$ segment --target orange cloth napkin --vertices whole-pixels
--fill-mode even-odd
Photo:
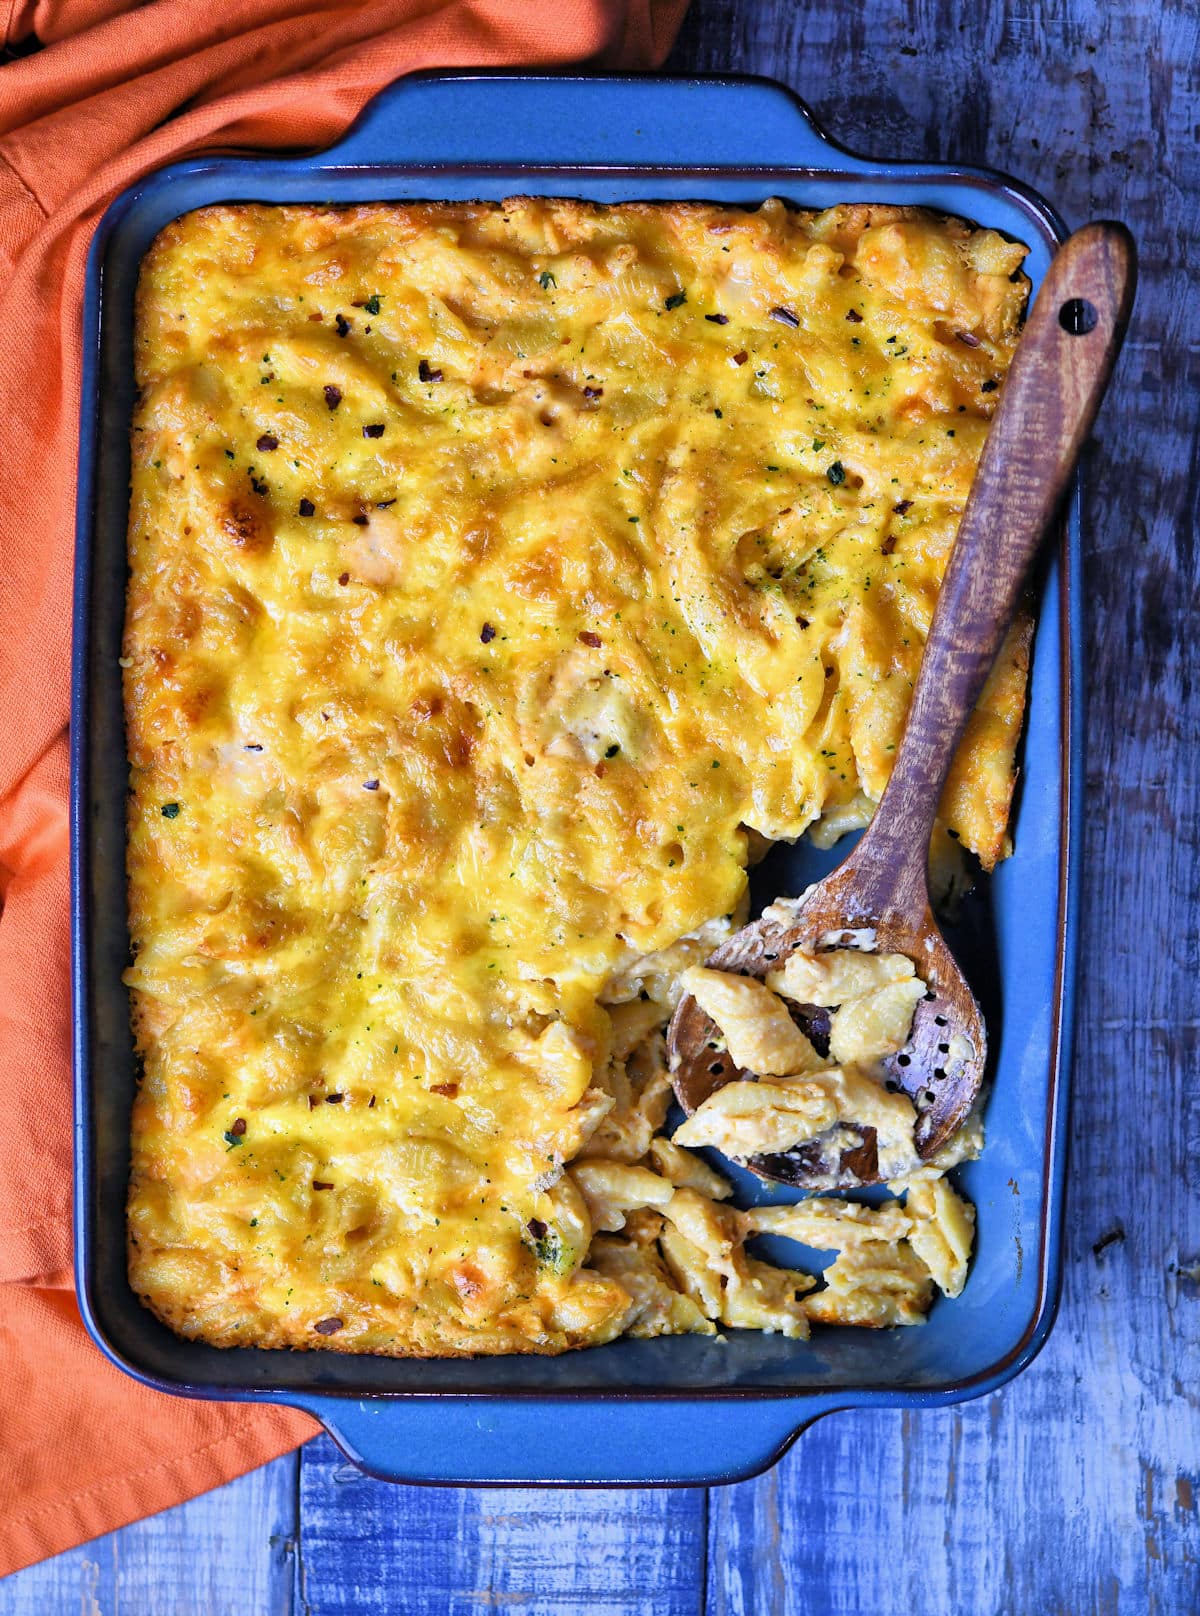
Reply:
[[[666,56],[687,0],[154,0],[0,0],[2,43],[15,57],[0,69],[0,689],[0,1352],[0,1575],[210,1488],[299,1444],[316,1429],[308,1418],[288,1410],[187,1401],[146,1390],[111,1367],[83,1333],[71,1287],[71,1163],[66,792],[72,541],[84,266],[92,228],[112,195],[153,167],[209,148],[322,147],[335,140],[377,89],[404,72],[437,66],[583,63],[648,68]]]

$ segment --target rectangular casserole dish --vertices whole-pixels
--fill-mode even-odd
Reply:
[[[934,1406],[989,1392],[1025,1366],[1047,1337],[1057,1296],[1074,961],[1073,865],[1080,800],[1078,490],[1057,556],[1042,579],[1022,767],[1013,829],[1015,853],[988,882],[958,943],[987,1013],[993,1049],[987,1150],[962,1176],[980,1217],[977,1253],[964,1296],[938,1306],[923,1329],[894,1332],[825,1331],[806,1343],[742,1332],[725,1342],[696,1337],[622,1341],[562,1357],[419,1361],[215,1348],[178,1339],[142,1308],[126,1280],[124,1227],[130,1105],[137,1079],[122,972],[128,960],[124,847],[127,771],[118,660],[124,612],[134,292],[141,258],[159,229],[182,213],[207,204],[499,198],[518,192],[614,200],[702,199],[753,204],[773,194],[810,208],[847,200],[914,204],[965,217],[1025,241],[1035,291],[1063,230],[1043,201],[987,171],[868,162],[833,146],[788,91],[764,81],[439,75],[403,80],[380,93],[338,147],[310,158],[221,157],[174,164],[123,193],[100,221],[89,264],[79,473],[72,732],[73,941],[76,1119],[76,1268],[81,1311],[96,1342],[118,1366],[158,1389],[193,1396],[289,1403],[318,1416],[351,1457],[388,1479],[452,1483],[695,1484],[735,1481],[767,1465],[815,1417],[843,1406]],[[801,845],[768,861],[770,892],[796,891],[838,858]]]

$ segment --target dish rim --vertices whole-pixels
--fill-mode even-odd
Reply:
[[[1055,211],[1033,189],[985,167],[919,162],[875,163],[829,136],[802,100],[769,79],[754,75],[528,74],[500,70],[410,75],[379,93],[334,147],[302,158],[260,154],[188,159],[148,174],[114,199],[97,226],[88,261],[76,541],[75,636],[72,653],[71,834],[72,1003],[76,1116],[76,1288],[88,1332],[115,1365],[145,1384],[170,1393],[223,1400],[276,1402],[315,1409],[324,1402],[464,1399],[501,1402],[792,1401],[844,1406],[937,1406],[988,1392],[1024,1368],[1045,1343],[1057,1308],[1060,1279],[1066,1108],[1073,1027],[1076,936],[1075,896],[1081,761],[1078,556],[1081,512],[1077,479],[1058,551],[1061,847],[1059,857],[1053,998],[1042,1156],[1047,1168],[1038,1237],[1038,1290],[1026,1330],[1004,1356],[967,1377],[930,1386],[757,1387],[554,1387],[357,1389],[346,1386],[320,1386],[308,1391],[249,1383],[213,1384],[171,1378],[139,1365],[110,1340],[98,1315],[90,1259],[94,1241],[102,1236],[89,1215],[92,1203],[90,991],[87,800],[90,758],[87,715],[96,480],[95,454],[101,406],[99,385],[104,253],[130,208],[152,189],[174,185],[187,176],[216,175],[287,163],[314,176],[372,169],[418,175],[500,174],[518,166],[509,162],[340,164],[336,159],[378,115],[378,104],[397,88],[422,82],[597,84],[759,86],[784,93],[822,146],[864,167],[662,164],[650,158],[638,164],[522,163],[523,174],[578,176],[584,197],[588,178],[761,179],[766,196],[771,178],[879,179],[958,186],[1000,193],[1017,202],[1051,252],[1066,233]]]

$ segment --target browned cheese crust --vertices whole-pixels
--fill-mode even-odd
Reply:
[[[641,1221],[659,1289],[639,1289],[613,1226],[593,1245],[595,1208],[565,1166],[590,1151],[638,1168],[667,1108],[660,1035],[680,967],[698,962],[744,905],[748,840],[781,840],[879,799],[898,742],[943,572],[1025,306],[1021,247],[958,222],[895,207],[839,207],[823,213],[519,199],[495,204],[206,208],[168,226],[146,256],[138,294],[125,682],[131,784],[128,857],[134,1018],[144,1072],[134,1110],[128,1251],[133,1288],[180,1335],[215,1343],[412,1355],[564,1351],[630,1330],[712,1328]],[[946,825],[988,868],[1003,854],[1028,665],[1029,622],[1015,630],[968,730],[942,807]],[[772,1327],[769,1312],[740,1304],[736,1318]]]

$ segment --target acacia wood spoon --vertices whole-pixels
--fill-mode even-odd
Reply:
[[[1070,236],[1050,265],[1016,350],[969,495],[938,599],[899,751],[872,822],[849,856],[825,879],[799,899],[781,900],[719,947],[706,962],[711,968],[762,978],[794,952],[852,945],[908,955],[929,989],[917,1008],[907,1046],[884,1063],[884,1078],[909,1093],[917,1114],[914,1143],[922,1160],[932,1156],[963,1122],[981,1093],[988,1045],[979,1007],[933,918],[928,891],[928,851],[937,810],[957,745],[1014,616],[1026,576],[1069,483],[1103,396],[1128,322],[1136,276],[1133,240],[1121,224],[1097,221]],[[879,1181],[875,1132],[866,1125],[854,1128],[862,1144],[845,1150],[843,1133],[747,1162],[760,1176],[812,1188],[850,1188]],[[732,1063],[710,1018],[689,995],[679,1004],[668,1031],[672,1084],[688,1115],[723,1084],[748,1075]],[[821,1046],[829,1012],[800,1006],[797,1017]]]

